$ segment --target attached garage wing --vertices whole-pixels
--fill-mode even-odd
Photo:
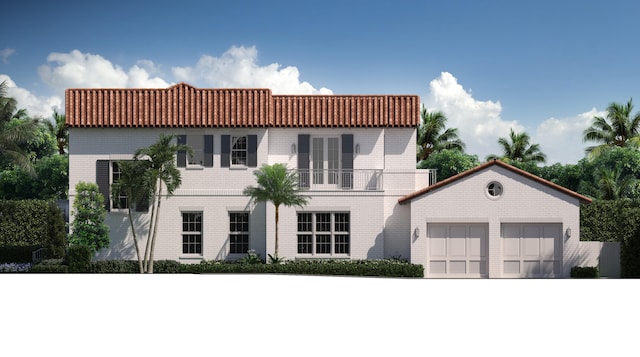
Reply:
[[[561,276],[562,268],[562,224],[504,223],[501,226],[502,254],[502,277],[514,277],[537,278]]]
[[[429,223],[427,227],[428,235],[428,245],[427,249],[428,261],[425,271],[426,277],[437,278],[479,278],[488,276],[487,265],[487,252],[488,224],[461,224],[439,223]]]

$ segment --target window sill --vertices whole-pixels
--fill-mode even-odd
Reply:
[[[204,259],[203,255],[199,254],[194,254],[192,255],[184,255],[178,256],[178,260],[181,261],[191,261],[196,260],[200,261]]]
[[[246,166],[230,166],[229,169],[232,170],[246,170],[249,168]]]
[[[204,166],[198,165],[190,165],[192,166],[187,165],[186,168],[186,170],[203,170],[204,168]]]

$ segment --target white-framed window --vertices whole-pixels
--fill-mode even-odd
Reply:
[[[485,191],[489,198],[495,200],[499,199],[502,196],[503,192],[503,188],[502,184],[496,181],[491,181],[493,182],[488,183],[486,187],[486,191]]]
[[[245,254],[249,249],[249,212],[229,212],[229,240],[230,254]]]
[[[338,180],[340,167],[340,141],[338,137],[313,137],[311,145],[311,158],[313,173],[313,184],[328,184],[333,185],[338,184]]]
[[[187,162],[189,166],[204,166],[204,135],[186,135],[186,143],[193,151],[193,157],[190,157],[190,155],[187,155]]]
[[[127,195],[123,193],[120,193],[117,200],[112,200],[111,205],[112,203],[112,209],[125,209],[129,208],[129,203]],[[117,161],[111,161],[111,184],[117,183],[121,176],[121,172]],[[105,197],[105,200],[109,199],[109,197]]]
[[[247,136],[231,136],[231,166],[247,166]]]
[[[203,235],[202,233],[203,225],[202,212],[182,212],[182,254],[202,254],[202,248],[203,244],[202,239]]]
[[[297,212],[297,250],[298,254],[322,255],[350,255],[350,212]]]

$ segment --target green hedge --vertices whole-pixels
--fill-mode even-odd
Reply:
[[[64,257],[66,242],[66,233],[64,217],[62,213],[55,203],[51,201],[33,200],[28,200],[14,201],[6,200],[0,202],[0,246],[6,247],[11,246],[39,246],[47,248],[52,257],[59,258]]]
[[[28,246],[0,246],[0,263],[28,263],[32,262],[32,252],[40,248],[40,246],[36,245],[30,245]]]
[[[581,267],[575,266],[571,268],[570,275],[573,278],[598,278],[599,274],[598,267]]]
[[[81,273],[90,272],[91,260],[93,253],[93,249],[87,245],[80,244],[76,245],[72,245],[68,248],[67,253],[65,260],[69,268],[69,272],[74,272]]]
[[[282,264],[249,264],[240,262],[218,261],[204,261],[199,264],[181,264],[175,261],[167,260],[154,261],[154,273],[198,273],[217,274],[221,273],[242,274],[274,274],[364,276],[395,277],[423,277],[424,271],[422,265],[411,264],[405,261],[393,259],[383,260],[304,260],[288,261]],[[137,261],[107,260],[91,262],[84,272],[93,273],[135,273],[139,272]],[[32,272],[47,272],[47,267],[39,264],[33,267]],[[52,272],[60,272],[52,270],[59,269],[51,267]]]

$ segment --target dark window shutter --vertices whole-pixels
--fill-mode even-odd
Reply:
[[[342,134],[342,158],[341,162],[342,166],[342,188],[353,188],[353,161],[354,143],[353,134]]]
[[[106,211],[110,212],[110,184],[109,186],[110,178],[109,179],[110,171],[110,160],[96,160],[96,183],[98,186],[99,191],[104,197],[104,203]]]
[[[221,138],[221,167],[230,167],[230,136],[228,135],[222,135]]]
[[[247,138],[247,166],[250,167],[257,167],[257,135],[248,135]]]
[[[213,144],[214,140],[213,135],[204,135],[204,166],[207,167],[213,167],[213,149],[214,145]]]
[[[182,150],[177,152],[177,166],[180,167],[186,167],[187,160],[186,159],[186,151]],[[187,139],[186,135],[178,135],[177,138],[177,144],[180,145],[186,145],[187,143]]]
[[[301,188],[309,188],[310,179],[309,170],[310,160],[310,134],[298,134],[298,164],[299,186]]]

